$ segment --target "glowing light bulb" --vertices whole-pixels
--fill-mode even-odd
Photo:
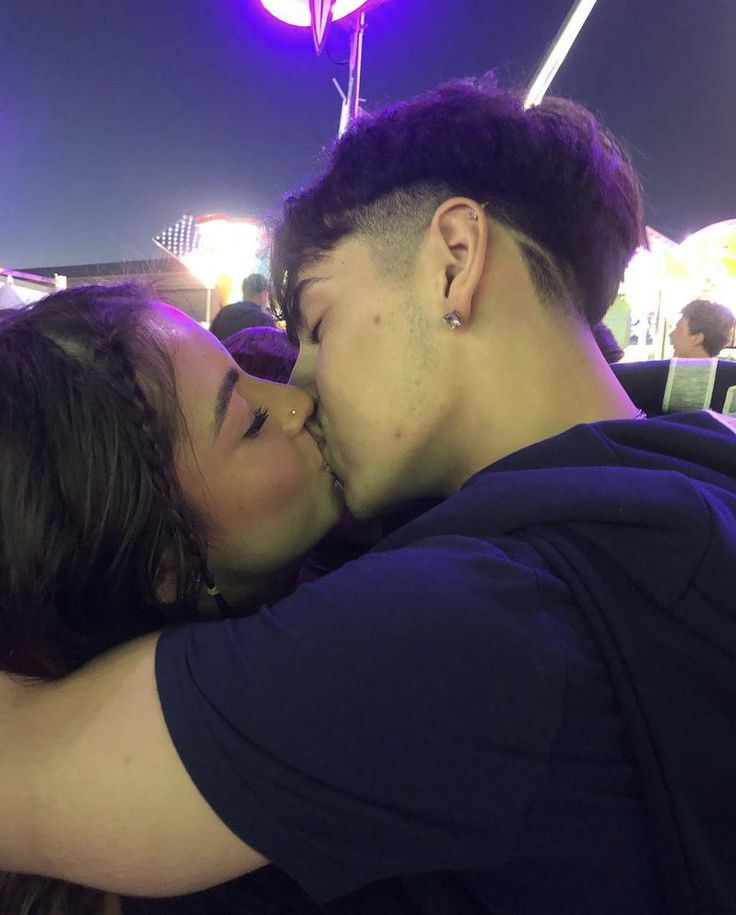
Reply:
[[[312,25],[309,0],[260,0],[264,8],[277,19],[289,25],[308,28]],[[367,0],[335,0],[332,15],[332,20],[337,21],[350,15],[366,4]]]

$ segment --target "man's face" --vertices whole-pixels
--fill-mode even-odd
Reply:
[[[680,358],[696,358],[702,356],[703,352],[701,346],[703,337],[702,333],[692,334],[687,317],[681,316],[669,336],[670,341],[673,347],[674,356]]]
[[[418,303],[423,299],[422,283],[415,273],[404,279],[392,279],[373,256],[368,244],[353,238],[343,242],[325,257],[303,269],[298,278],[297,299],[303,323],[299,330],[300,354],[291,382],[306,388],[319,400],[312,433],[323,442],[324,455],[337,477],[343,481],[347,505],[357,517],[372,517],[394,504],[422,495],[436,495],[442,473],[442,418],[448,410],[448,398],[436,352],[436,341],[426,313]]]

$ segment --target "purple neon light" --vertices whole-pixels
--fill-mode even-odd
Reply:
[[[287,24],[302,27],[311,27],[309,0],[260,0],[264,8],[272,15]],[[369,0],[336,0],[333,10],[333,21],[337,21],[348,16],[366,4]]]

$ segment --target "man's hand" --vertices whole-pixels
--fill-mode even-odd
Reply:
[[[160,707],[155,682],[154,659],[157,636],[150,636],[112,651],[64,680],[40,684],[0,674],[0,869],[46,874],[116,892],[146,895],[171,895],[190,892],[231,879],[268,862],[234,835],[213,812],[190,779],[171,742]]]

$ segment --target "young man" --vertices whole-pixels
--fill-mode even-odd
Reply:
[[[676,358],[712,358],[718,355],[721,351],[733,339],[735,316],[726,306],[705,300],[698,299],[690,302],[682,310],[681,316],[669,336]]]
[[[585,110],[555,99],[526,111],[518,97],[462,82],[360,122],[339,144],[322,179],[286,204],[273,262],[277,294],[302,347],[294,378],[319,397],[313,429],[355,515],[369,517],[421,496],[445,500],[386,538],[373,552],[250,619],[192,626],[127,646],[61,683],[24,689],[5,683],[0,764],[0,864],[141,894],[188,892],[274,861],[320,903],[391,880],[410,911],[425,913],[724,913],[735,910],[736,632],[729,572],[736,564],[736,439],[731,428],[707,413],[643,421],[609,370],[590,333],[613,299],[625,265],[643,236],[637,179],[613,142]]]

